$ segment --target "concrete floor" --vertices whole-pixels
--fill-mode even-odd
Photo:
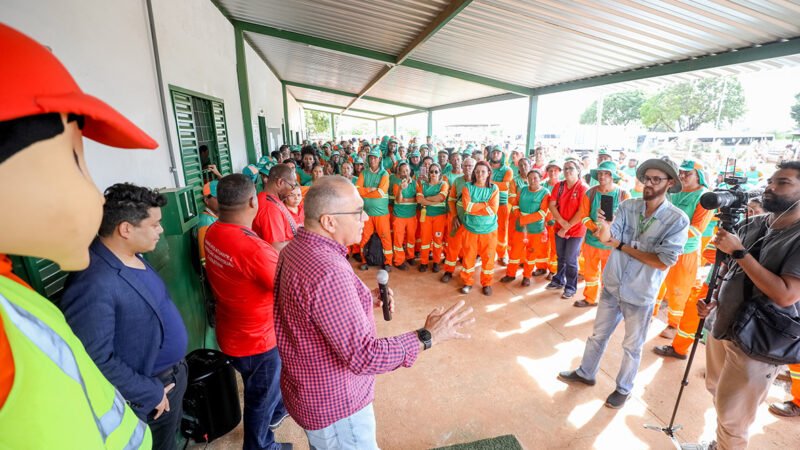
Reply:
[[[616,374],[621,360],[623,327],[619,327],[610,342],[594,387],[566,385],[556,379],[557,372],[577,367],[582,355],[585,339],[591,334],[595,309],[577,309],[555,292],[543,290],[546,283],[542,277],[523,289],[518,280],[508,284],[498,283],[506,268],[498,266],[495,271],[494,296],[486,297],[477,289],[465,296],[456,291],[460,286],[458,276],[446,285],[439,281],[441,274],[393,271],[389,283],[395,292],[396,308],[393,321],[386,323],[376,309],[378,336],[389,336],[422,327],[428,313],[437,306],[448,306],[462,298],[475,309],[476,323],[470,328],[471,340],[447,342],[420,355],[414,367],[377,377],[375,403],[378,443],[385,450],[425,449],[513,433],[526,449],[669,449],[674,447],[664,433],[644,429],[645,424],[665,425],[669,422],[686,362],[658,357],[651,350],[653,346],[670,343],[657,335],[664,328],[664,312],[652,322],[632,397],[620,411],[603,407],[606,396],[614,390]],[[700,345],[675,423],[684,425],[677,435],[682,443],[713,439],[716,420],[711,397],[704,387],[705,352]],[[750,449],[795,449],[800,439],[800,419],[780,419],[769,413],[764,403],[751,430]],[[309,448],[303,432],[290,418],[277,432],[278,441],[294,443],[296,450]],[[242,426],[207,446],[211,449],[241,449]],[[778,382],[772,388],[767,402],[788,400],[788,385]],[[375,285],[376,269],[356,271],[369,287]],[[205,448],[202,443],[189,448]]]

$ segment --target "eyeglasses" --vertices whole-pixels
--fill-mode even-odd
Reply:
[[[643,184],[648,185],[646,184],[651,184],[654,186],[656,186],[662,183],[662,182],[671,179],[668,177],[648,176],[644,176],[644,179],[642,180]]]
[[[335,212],[325,213],[325,215],[356,215],[360,216],[365,213],[364,212],[364,208],[357,209],[359,210],[348,212]]]
[[[281,179],[282,181],[288,185],[293,189],[297,187],[298,185],[298,183],[294,180]]]

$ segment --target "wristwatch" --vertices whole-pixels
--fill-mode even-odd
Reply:
[[[731,257],[735,260],[739,260],[742,259],[747,255],[747,251],[744,249],[737,249],[739,250],[735,250],[731,253]]]
[[[430,331],[424,328],[419,328],[421,329],[416,330],[417,335],[419,339],[424,345],[424,350],[431,348],[432,344],[432,337]]]
[[[624,242],[620,241],[617,247],[616,246],[616,250],[622,251],[622,246],[625,245]]]

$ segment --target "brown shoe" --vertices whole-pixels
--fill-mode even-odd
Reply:
[[[796,417],[800,416],[800,408],[793,401],[789,400],[782,403],[774,403],[770,404],[769,409],[770,412],[778,416],[785,417]]]
[[[664,338],[672,340],[675,336],[677,334],[677,330],[676,328],[671,326],[667,326],[660,334],[661,337]]]
[[[669,345],[664,345],[660,346],[653,347],[653,352],[661,356],[665,357],[669,357],[676,358],[681,360],[685,360],[688,356],[676,352],[673,346]]]
[[[573,304],[574,307],[582,308],[591,307],[595,307],[598,305],[595,303],[591,303],[584,299],[580,299],[582,300],[575,301]]]

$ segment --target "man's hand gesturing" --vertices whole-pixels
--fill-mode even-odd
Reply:
[[[474,317],[470,317],[473,311],[473,307],[469,307],[462,309],[466,303],[462,300],[449,307],[446,311],[443,307],[438,307],[430,313],[426,320],[425,327],[431,334],[431,341],[433,345],[453,339],[469,339],[470,335],[459,332],[462,327],[474,323]]]

